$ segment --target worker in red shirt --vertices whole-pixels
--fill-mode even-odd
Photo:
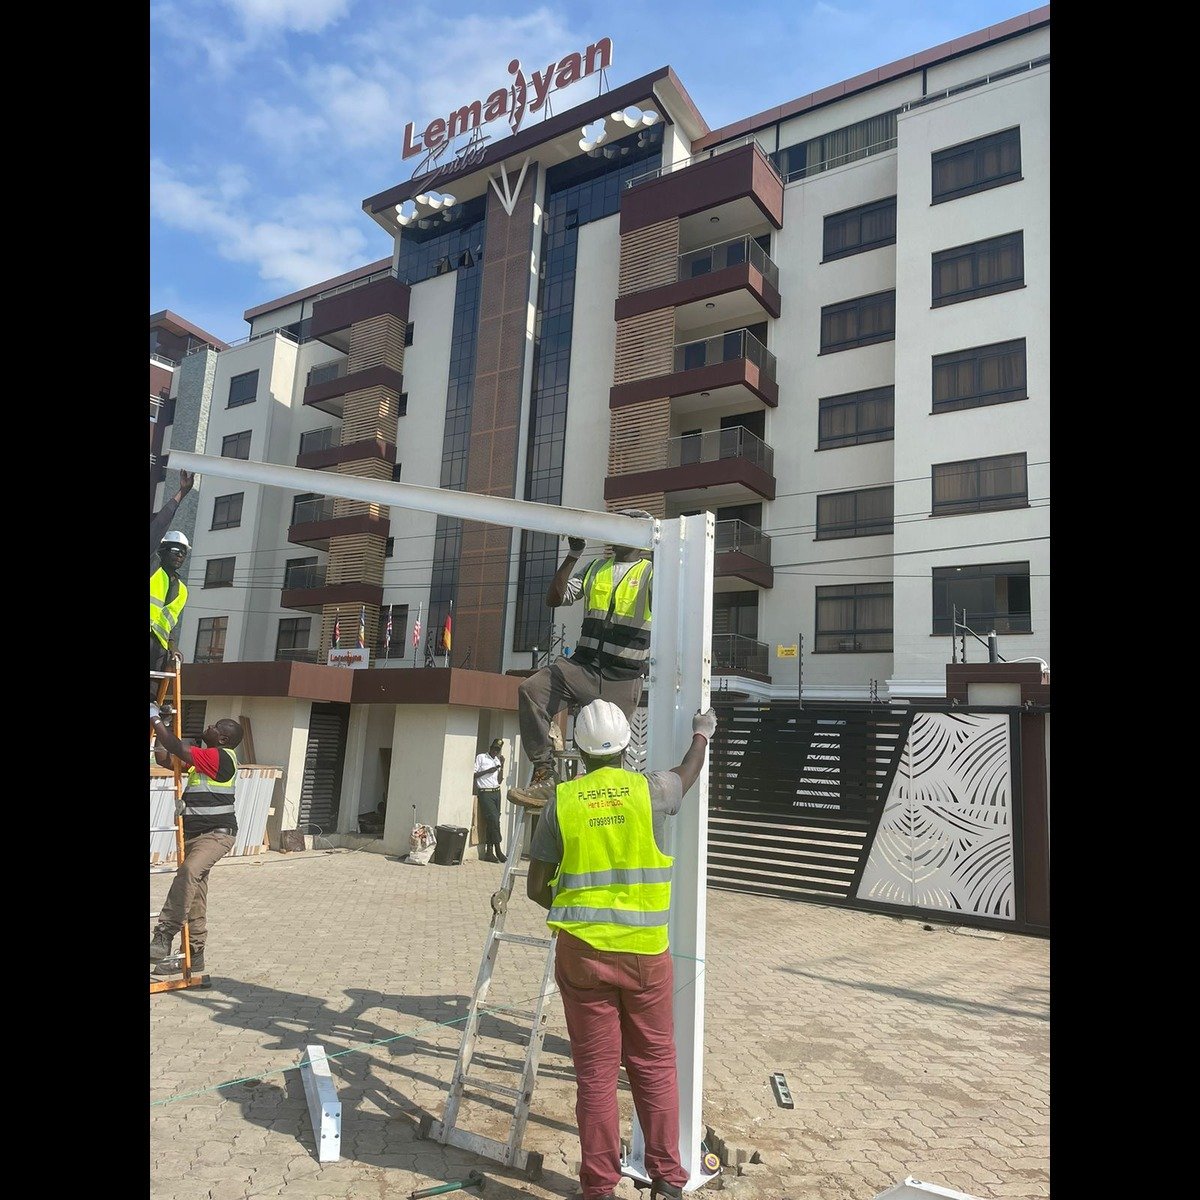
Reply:
[[[229,718],[220,719],[202,731],[201,746],[188,747],[173,734],[161,718],[158,705],[150,703],[150,721],[155,733],[155,757],[160,766],[170,766],[172,755],[187,767],[187,780],[183,795],[184,856],[161,910],[150,943],[150,962],[159,964],[170,955],[172,940],[184,923],[188,922],[192,972],[203,971],[207,930],[206,913],[209,871],[233,846],[236,838],[235,793],[238,764],[235,750],[244,737],[241,723]],[[163,964],[154,968],[155,974],[170,974],[174,971]]]

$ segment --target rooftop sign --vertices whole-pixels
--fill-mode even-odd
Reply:
[[[421,133],[417,135],[413,121],[405,125],[403,155],[404,160],[425,153],[426,159],[418,166],[434,168],[437,159],[455,138],[464,133],[472,133],[472,144],[483,140],[485,135],[478,133],[479,127],[507,115],[512,134],[519,130],[526,113],[533,114],[545,108],[549,95],[612,65],[612,39],[605,37],[582,52],[573,52],[527,76],[516,58],[509,63],[508,72],[515,78],[508,86],[495,89],[485,100],[476,100],[457,109],[445,116],[432,119]]]

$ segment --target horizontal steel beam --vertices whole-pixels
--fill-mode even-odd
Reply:
[[[454,490],[356,477],[332,472],[205,455],[171,449],[170,467],[219,477],[460,518],[562,536],[580,537],[603,543],[646,550],[653,549],[658,537],[658,521],[590,510],[570,508]]]

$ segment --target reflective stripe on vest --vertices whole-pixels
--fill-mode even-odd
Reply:
[[[220,783],[191,766],[187,772],[187,781],[183,796],[183,816],[219,816],[232,815],[235,811],[235,801],[238,764],[236,753],[230,749],[221,747],[233,760],[234,770],[230,780]]]
[[[586,610],[573,657],[584,663],[621,672],[631,678],[641,673],[649,658],[651,609],[650,604],[651,560],[644,559],[632,564],[614,588],[615,563],[613,559],[593,560],[583,578],[583,594]]]
[[[608,766],[561,784],[556,788],[556,811],[563,844],[563,857],[552,884],[556,890],[546,924],[567,931],[597,949],[640,954],[659,954],[667,949],[673,859],[660,851],[654,838],[652,804],[647,779],[640,774]]]
[[[178,580],[178,593],[169,604],[165,603],[170,586],[171,578],[161,566],[150,578],[150,631],[165,649],[168,647],[170,636],[179,620],[188,595],[187,587],[182,580]]]

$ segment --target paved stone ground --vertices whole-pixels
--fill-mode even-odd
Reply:
[[[489,920],[488,897],[499,883],[500,867],[471,860],[457,867],[414,867],[378,854],[343,850],[222,860],[212,872],[207,963],[212,985],[149,996],[151,1200],[242,1200],[280,1195],[341,1200],[381,1200],[483,1171],[486,1200],[574,1196],[578,1155],[572,1075],[560,1000],[554,997],[525,1147],[545,1155],[544,1175],[536,1184],[487,1160],[417,1138],[421,1115],[440,1117]],[[984,1199],[1049,1197],[1049,942],[1013,934],[984,935],[875,914],[709,890],[703,1121],[729,1165],[704,1188],[748,1200],[868,1200],[908,1175]],[[340,1162],[319,1164],[299,1071],[295,1067],[310,1042],[327,1049],[343,1113]],[[488,1002],[528,1003],[540,990],[540,951],[504,947]],[[520,1035],[507,1019],[487,1018],[480,1062],[498,1079],[519,1071]],[[507,1110],[476,1102],[464,1108],[464,1126],[495,1137],[507,1132]],[[542,913],[522,896],[508,919],[510,931],[540,932]],[[777,1107],[768,1076],[785,1072],[796,1108]],[[151,875],[150,910],[157,913],[172,876]],[[620,1103],[627,1123],[633,1106],[623,1080]],[[623,1200],[641,1196],[626,1179],[617,1191]]]

